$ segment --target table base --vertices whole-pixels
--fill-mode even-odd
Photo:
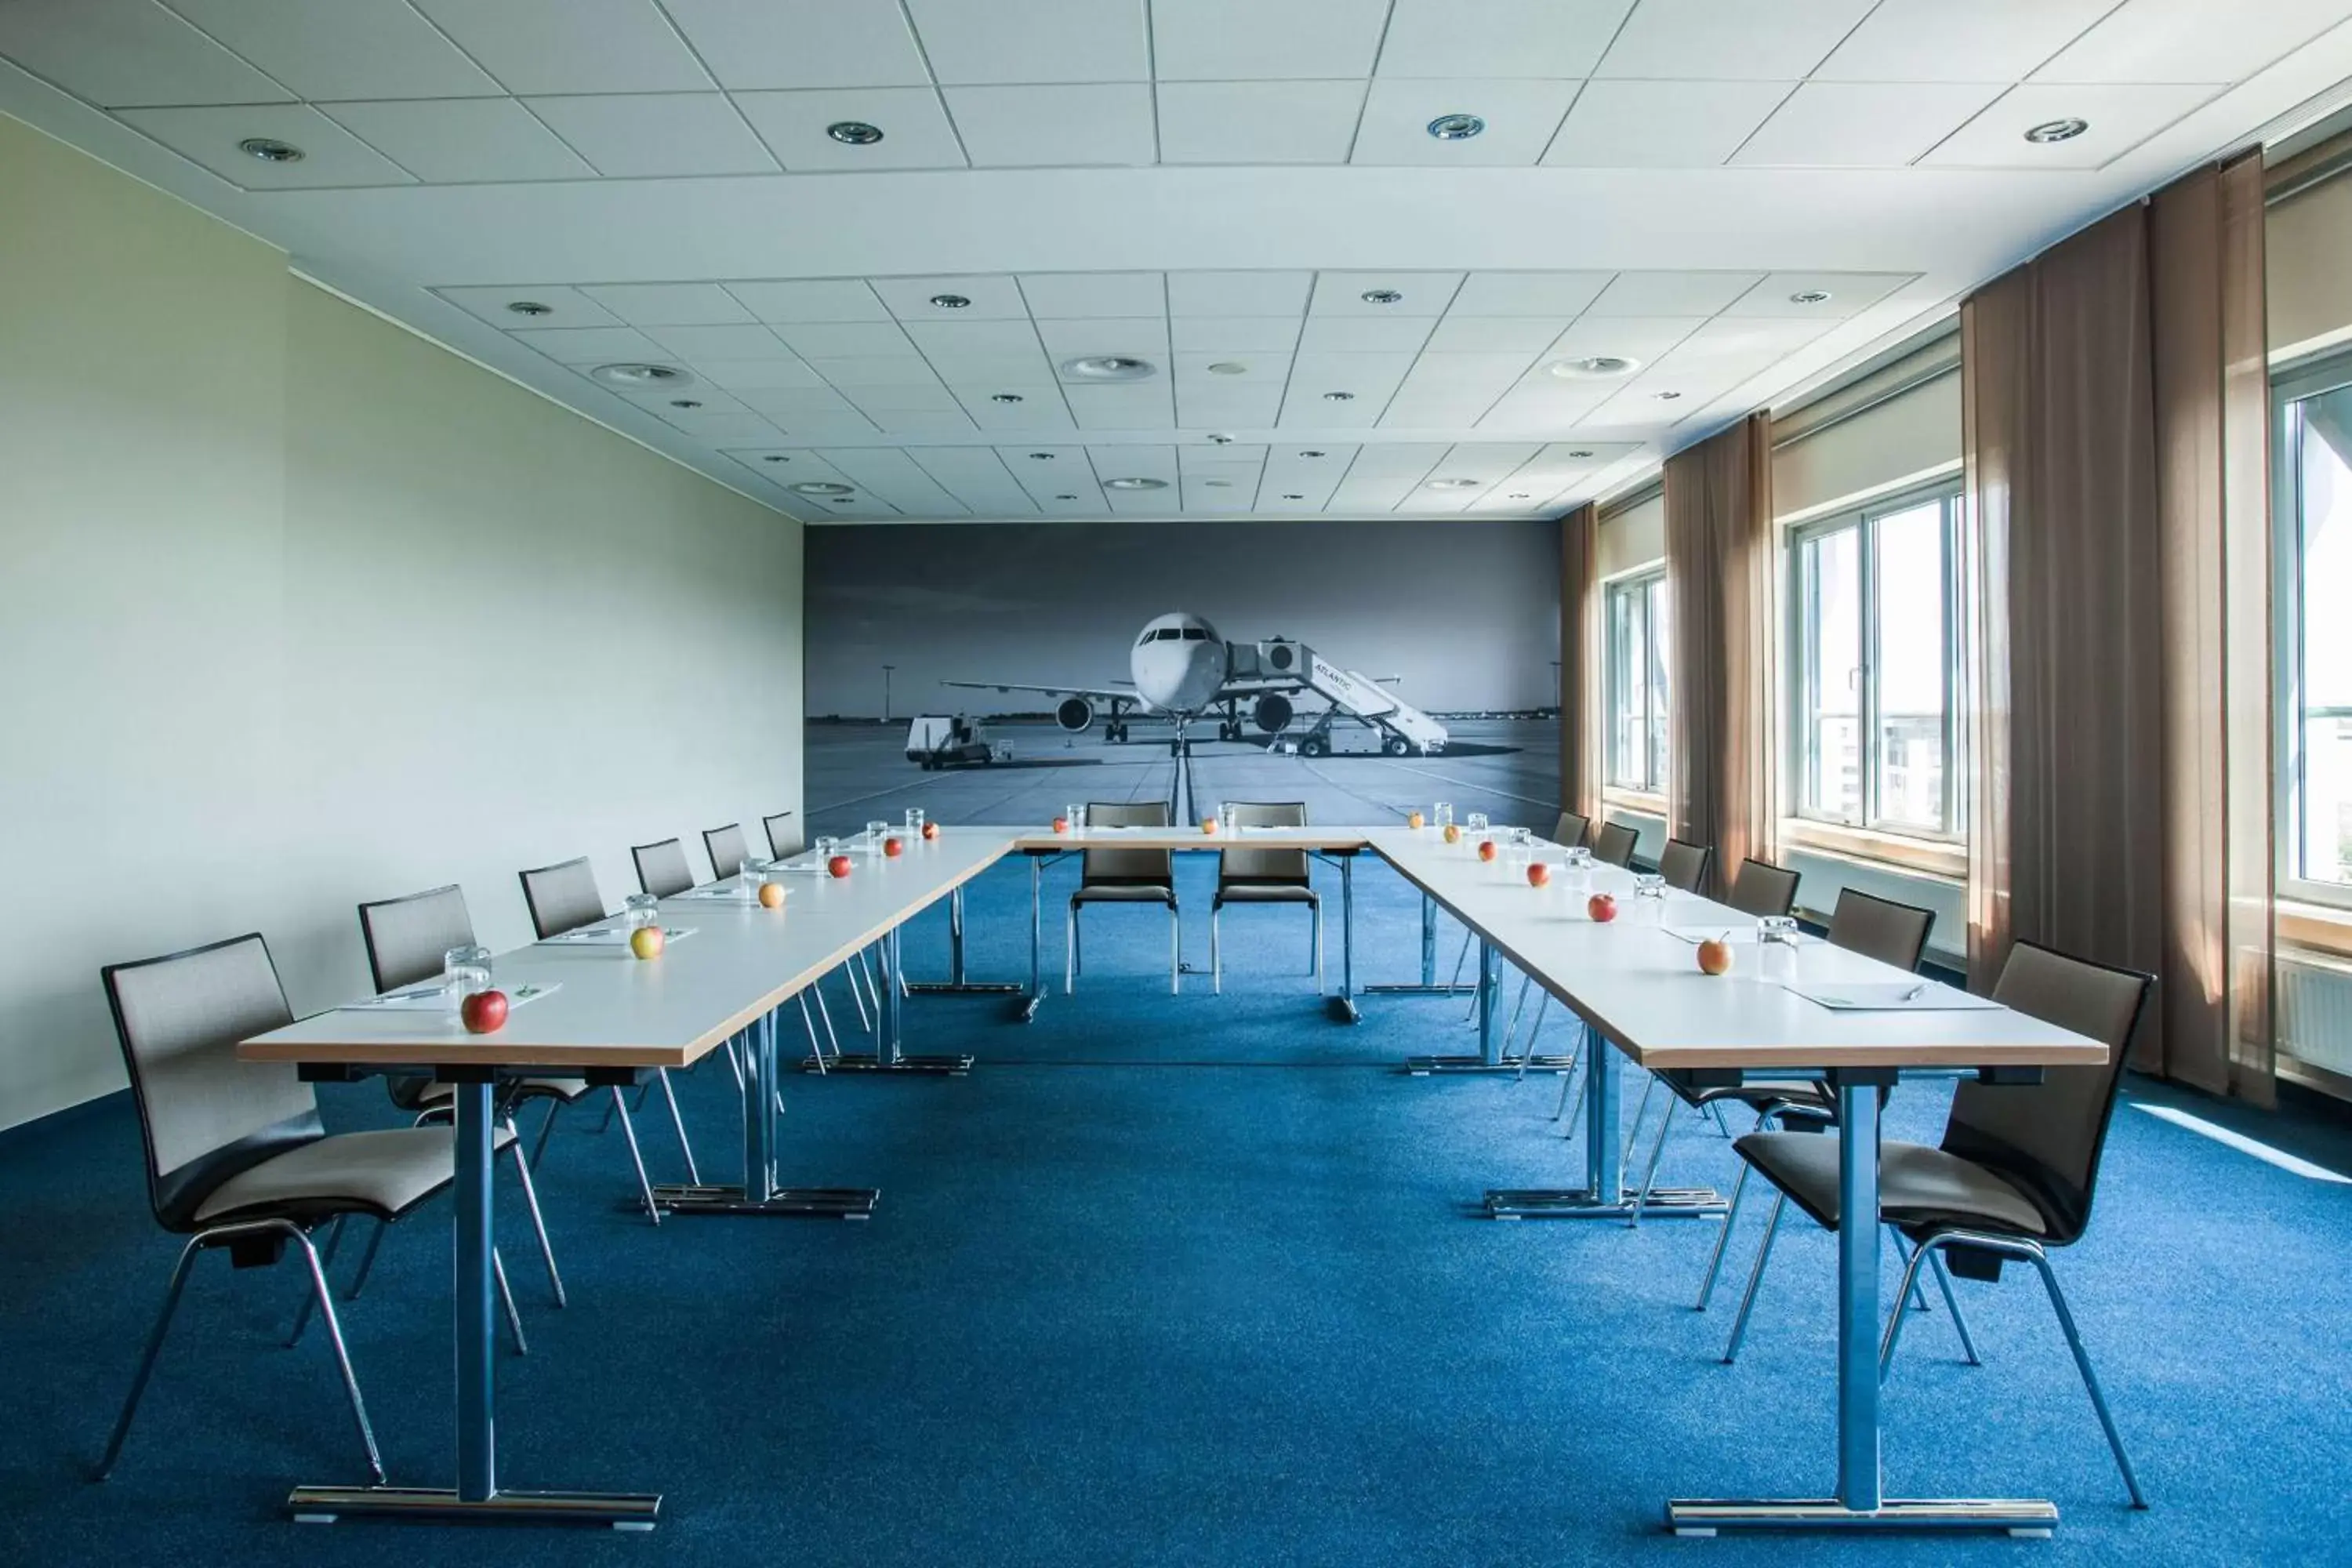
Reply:
[[[968,1074],[976,1059],[970,1054],[931,1055],[905,1054],[893,1057],[881,1056],[874,1052],[845,1052],[820,1059],[814,1056],[802,1059],[801,1069],[805,1074],[857,1073],[899,1073],[940,1076],[962,1076]]]
[[[656,1205],[667,1213],[684,1215],[764,1215],[866,1220],[871,1217],[878,1203],[878,1190],[863,1188],[779,1188],[764,1199],[748,1194],[741,1184],[660,1184],[654,1188]]]
[[[513,1523],[574,1523],[635,1531],[651,1531],[658,1521],[662,1495],[559,1491],[495,1491],[484,1499],[467,1500],[450,1489],[369,1486],[299,1486],[289,1493],[284,1507],[298,1523],[331,1523],[352,1518],[384,1519],[414,1522]]]
[[[1574,1068],[1577,1058],[1571,1055],[1541,1054],[1524,1059],[1517,1058],[1491,1061],[1475,1055],[1438,1055],[1407,1058],[1401,1069],[1410,1076],[1420,1077],[1469,1074],[1528,1073],[1564,1075]]]
[[[1332,1022],[1351,1025],[1359,1024],[1362,1021],[1360,1013],[1352,998],[1345,995],[1333,995],[1325,998],[1327,1014]]]
[[[1630,1220],[1638,1210],[1642,1218],[1721,1218],[1727,1211],[1727,1200],[1713,1188],[1653,1188],[1644,1202],[1637,1192],[1628,1190],[1620,1197],[1594,1194],[1591,1189],[1501,1189],[1486,1191],[1482,1201],[1488,1217],[1496,1219],[1562,1218]]]
[[[2047,1501],[2032,1500],[1886,1500],[1872,1510],[1853,1509],[1835,1499],[1760,1500],[1675,1500],[1667,1505],[1667,1528],[1679,1536],[1713,1536],[1720,1531],[1797,1531],[1860,1529],[1926,1531],[1996,1531],[2031,1539],[2051,1535],[2059,1520],[2058,1508]]]
[[[1025,994],[1028,988],[1020,983],[947,982],[908,982],[905,988],[909,994],[996,995],[1013,995]]]

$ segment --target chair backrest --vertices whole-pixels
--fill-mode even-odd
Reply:
[[[448,949],[475,942],[474,931],[461,889],[454,884],[402,897],[358,905],[358,913],[374,990],[380,994],[440,975]]]
[[[1092,886],[1172,886],[1172,858],[1167,850],[1106,849],[1087,848],[1082,858],[1082,884]],[[1085,826],[1131,826],[1167,827],[1171,821],[1166,802],[1089,803],[1085,809]]]
[[[1629,866],[1638,839],[1636,830],[1625,825],[1612,821],[1602,823],[1595,834],[1592,847],[1595,861],[1622,868]]]
[[[520,876],[536,935],[542,940],[604,919],[607,914],[588,858],[583,857],[558,864],[522,871]]]
[[[1934,922],[1934,911],[1874,896],[1850,887],[1842,889],[1827,929],[1827,942],[1905,970],[1916,969]]]
[[[1309,856],[1305,849],[1273,847],[1225,847],[1219,854],[1218,874],[1220,886],[1312,886]],[[1229,803],[1238,826],[1304,827],[1308,824],[1305,803]]]
[[[653,844],[632,847],[632,856],[642,891],[661,898],[672,898],[694,887],[694,879],[680,841],[673,837]]]
[[[1800,880],[1798,872],[1751,858],[1743,859],[1726,900],[1729,907],[1752,916],[1786,916],[1793,909]]]
[[[2039,1085],[1990,1086],[1970,1080],[1957,1087],[1943,1142],[1945,1150],[2000,1172],[2035,1197],[2051,1228],[2046,1239],[2061,1246],[2077,1239],[2088,1224],[2098,1166],[2134,1034],[2156,983],[2150,975],[2072,957],[2021,940],[2013,945],[1991,995],[2009,1007],[2108,1045],[2111,1058],[2105,1066],[2047,1068]]]
[[[805,845],[799,828],[791,822],[795,813],[788,810],[763,817],[763,825],[772,858],[784,859],[799,854]]]
[[[743,860],[749,856],[748,842],[740,825],[737,823],[705,830],[702,835],[713,868],[715,879],[723,879],[739,875]]]
[[[1682,891],[1696,894],[1703,890],[1713,856],[1713,847],[1697,845],[1669,837],[1659,858],[1659,871],[1669,886]]]
[[[171,955],[105,967],[101,972],[142,1127],[152,1205],[158,1222],[175,1232],[194,1229],[194,1213],[219,1184],[279,1152],[321,1137],[314,1093],[291,1063],[245,1062],[234,1054],[237,1041],[291,1022],[291,1014],[263,937],[256,932]]]
[[[1552,840],[1562,847],[1573,848],[1585,846],[1591,828],[1591,819],[1582,814],[1563,811],[1559,816]]]

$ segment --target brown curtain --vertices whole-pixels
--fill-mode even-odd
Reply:
[[[1589,502],[1562,517],[1559,680],[1560,808],[1598,820],[1600,815],[1603,689],[1599,567],[1598,507]]]
[[[1981,289],[1963,305],[1972,805],[1969,891],[1971,981],[1987,986],[2019,937],[2158,974],[2158,1002],[2141,1036],[2135,1064],[2217,1091],[2269,1097],[2269,797],[2267,471],[2259,158],[2198,174],[2086,230]]]
[[[1771,507],[1769,417],[1760,413],[1666,460],[1664,487],[1671,640],[1669,824],[1675,836],[1714,847],[1714,890],[1723,891],[1744,857],[1771,858],[1775,852],[1777,767],[1773,751],[1778,701],[1775,538]]]

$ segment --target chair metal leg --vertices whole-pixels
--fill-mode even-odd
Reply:
[[[746,1082],[735,1037],[730,1037],[723,1045],[723,1049],[730,1065],[740,1096],[746,1091]]]
[[[1318,994],[1323,992],[1325,984],[1325,931],[1323,911],[1319,900],[1310,905],[1313,950],[1313,973]]]
[[[199,1238],[191,1238],[183,1247],[170,1279],[163,1308],[150,1333],[123,1405],[93,1479],[101,1482],[110,1475],[118,1461],[137,1409],[142,1400],[182,1295],[190,1268],[201,1245]]]
[[[530,1158],[530,1166],[535,1170],[541,1163],[556,1118],[565,1102],[562,1099],[549,1098],[544,1117]]]
[[[811,1051],[811,1059],[815,1062],[820,1077],[828,1072],[825,1053],[816,1036],[814,1022],[809,1009],[807,994],[803,992],[797,998]]]
[[[1639,1228],[1642,1213],[1654,1190],[1655,1174],[1671,1130],[1675,1105],[1675,1100],[1670,1097],[1663,1110],[1661,1125],[1646,1166],[1639,1196],[1628,1218],[1628,1228]]]
[[[1078,905],[1074,901],[1069,908],[1066,922],[1066,962],[1065,995],[1073,994],[1078,957]]]
[[[823,1024],[834,1058],[837,1059],[841,1054],[841,1049],[832,1019],[820,984],[810,987],[814,997],[818,1016]]]
[[[1620,1168],[1630,1168],[1646,1112],[1646,1109],[1657,1082],[1656,1074],[1645,1074],[1643,1094],[1637,1102],[1635,1114],[1631,1125],[1625,1131],[1622,1149],[1620,1157]]]
[[[669,1116],[684,1158],[690,1184],[698,1186],[701,1184],[697,1165],[667,1068],[656,1068],[655,1073],[666,1100]]]
[[[862,976],[867,999],[872,1005],[872,1015],[877,1025],[881,1013],[881,1002],[865,949],[860,948],[854,956],[855,972],[851,976],[853,993],[856,990],[858,978]],[[875,1026],[869,1026],[869,1032],[874,1032]]]
[[[1717,1241],[1713,1250],[1694,1310],[1703,1312],[1707,1308],[1739,1213],[1745,1187],[1752,1169],[1743,1160],[1731,1192]]]
[[[351,1301],[357,1300],[365,1285],[384,1237],[390,1226],[389,1222],[377,1221],[362,1257],[359,1268],[344,1292],[344,1300]]]
[[[1171,995],[1181,994],[1181,931],[1180,912],[1177,906],[1171,902],[1169,910],[1171,923]]]
[[[560,1309],[567,1305],[567,1296],[549,1237],[529,1163],[518,1136],[510,1145],[518,1177],[525,1200],[528,1213],[541,1250],[555,1305]],[[372,1258],[375,1241],[381,1237],[382,1226],[371,1241],[370,1255]],[[514,1137],[514,1124],[510,1116],[508,1121],[509,1134]]]
[[[529,1350],[519,1312],[511,1292],[499,1250],[493,1247],[492,1261],[495,1280],[516,1353],[527,1356]]]
[[[1580,1077],[1575,1065],[1582,1062],[1586,1035],[1580,1026],[1570,1050],[1571,1068],[1562,1079],[1560,1095],[1551,1120],[1560,1121],[1568,1112],[1570,1097],[1572,1087],[1579,1089],[1579,1109],[1581,1103]],[[1573,1136],[1572,1125],[1567,1136]]]
[[[1746,1331],[1760,1282],[1764,1275],[1787,1202],[1787,1194],[1776,1193],[1776,1199],[1727,1343],[1721,1359],[1726,1365],[1734,1363]]]
[[[2036,1246],[2028,1255],[2040,1275],[2125,1483],[2135,1509],[2145,1510],[2148,1505],[2136,1475],[2070,1309],[2044,1252]]]
[[[1521,984],[1516,995],[1497,1056],[1498,1062],[1508,1062],[1512,1056],[1512,1046],[1517,1037],[1518,1024],[1523,1014],[1528,991],[1533,979],[1523,972]]]
[[[1514,1081],[1523,1081],[1526,1071],[1535,1054],[1536,1042],[1548,1010],[1551,994],[1547,990],[1538,993],[1538,1006],[1529,1025],[1528,1033],[1522,1047],[1518,1067]]]
[[[661,1221],[660,1210],[656,1203],[632,1121],[620,1089],[617,1085],[611,1089],[613,1108],[617,1111],[620,1123],[625,1135],[639,1184],[643,1203],[651,1222],[658,1226]]]
[[[310,1239],[299,1228],[287,1222],[282,1227],[301,1248],[311,1277],[321,1319],[334,1352],[356,1426],[366,1451],[370,1471],[375,1482],[381,1486],[385,1478],[380,1452],[368,1418],[320,1258]]]
[[[1222,994],[1221,927],[1221,906],[1213,901],[1211,922],[1211,965],[1213,983],[1213,994]]]
[[[1928,1261],[1961,1343],[1966,1363],[1980,1367],[1982,1362],[1938,1249],[1928,1249]]]
[[[1900,1227],[1892,1222],[1886,1222],[1884,1227],[1894,1247],[1895,1255],[1907,1266],[1912,1259],[1913,1252]],[[1906,1303],[1910,1310],[1924,1313],[1929,1310],[1923,1292],[1915,1282],[1895,1300]]]
[[[1457,959],[1449,976],[1445,990],[1450,994],[1457,988],[1461,973],[1469,952],[1472,942],[1472,933],[1465,926],[1463,943],[1457,953]]]
[[[303,1336],[313,1303],[312,1294],[306,1290],[301,1300],[292,1327],[284,1343],[287,1349],[297,1346]],[[323,1265],[331,1268],[342,1237],[347,1215],[338,1215],[331,1223],[323,1258]]]
[[[1574,1054],[1580,1071],[1574,1066],[1562,1084],[1563,1102],[1569,1098],[1570,1081],[1574,1083],[1573,1105],[1565,1106],[1564,1140],[1573,1142],[1583,1121],[1583,1109],[1593,1074],[1601,1069],[1596,1057],[1601,1047],[1588,1029],[1581,1032]],[[1563,1120],[1557,1108],[1554,1120]]]
[[[874,1026],[869,1016],[863,994],[858,984],[855,971],[850,963],[844,963],[839,971],[847,980],[853,1001],[857,1012],[861,1030],[870,1034],[874,1032]]]

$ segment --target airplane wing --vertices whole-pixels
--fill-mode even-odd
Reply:
[[[1110,688],[973,680],[942,680],[940,684],[950,687],[993,691],[1003,694],[1016,692],[1032,692],[1056,698],[1075,696],[1105,702],[1130,703],[1139,707],[1146,706],[1132,687]]]

